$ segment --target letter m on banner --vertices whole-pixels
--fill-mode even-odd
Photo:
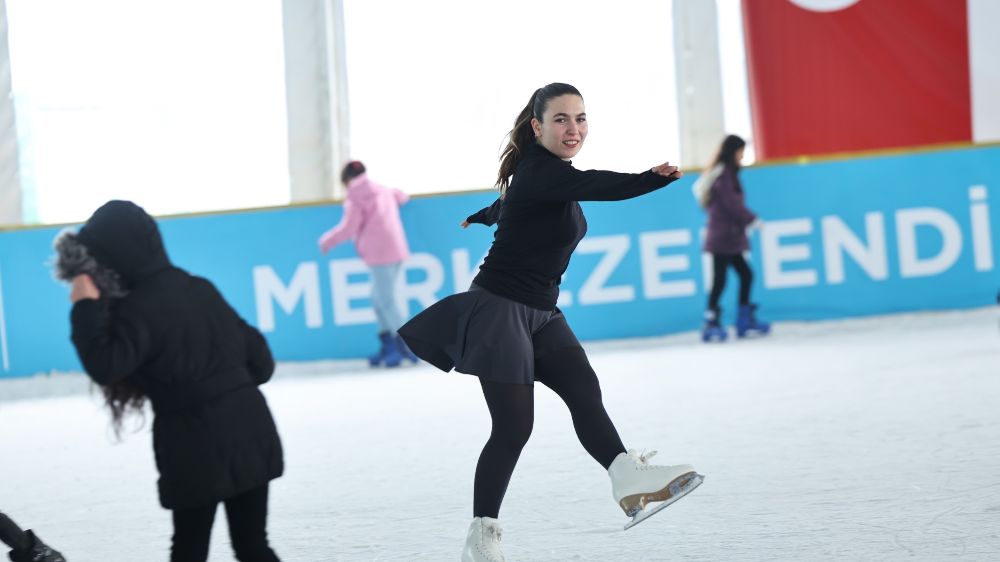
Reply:
[[[304,262],[299,264],[291,280],[286,285],[271,266],[264,265],[253,267],[254,290],[257,313],[257,324],[262,332],[274,332],[275,326],[274,304],[276,301],[285,313],[291,314],[297,307],[303,301],[306,327],[317,328],[323,325],[322,316],[318,268],[316,262]]]

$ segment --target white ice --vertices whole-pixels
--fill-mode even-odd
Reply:
[[[771,338],[704,346],[695,334],[585,345],[603,384],[605,403],[627,446],[660,451],[654,462],[693,464],[707,479],[697,491],[635,528],[622,532],[626,517],[612,500],[606,472],[583,451],[575,436],[567,410],[554,394],[538,384],[534,432],[517,467],[501,512],[504,548],[510,561],[775,560],[1000,560],[1000,310],[993,307],[970,311],[914,314],[821,323],[778,324]],[[264,386],[286,448],[286,474],[272,484],[269,531],[272,545],[284,561],[457,561],[470,518],[474,466],[491,427],[476,378],[427,367],[371,371],[359,362],[281,365],[275,380]],[[50,377],[0,383],[0,408],[0,509],[62,551],[70,562],[166,561],[171,530],[170,515],[158,505],[148,423],[116,444],[96,395],[81,394],[81,377]],[[211,561],[232,560],[222,509],[216,519]],[[70,395],[28,398],[34,392],[69,389]]]

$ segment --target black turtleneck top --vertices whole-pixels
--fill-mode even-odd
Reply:
[[[578,201],[617,201],[639,196],[663,187],[677,179],[665,177],[650,171],[634,174],[595,170],[581,171],[535,142],[525,149],[504,196],[489,206],[468,217],[468,222],[497,226],[493,244],[473,282],[495,294],[541,310],[554,310],[558,296],[561,277],[568,267],[570,256],[586,233],[588,225]]]

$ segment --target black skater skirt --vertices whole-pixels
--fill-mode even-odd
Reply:
[[[494,294],[474,284],[469,291],[449,296],[421,312],[400,328],[398,333],[417,356],[446,372],[454,368],[457,372],[474,375],[489,381],[519,384],[534,384],[534,360],[553,350],[570,347],[580,347],[580,343],[569,327],[563,314],[558,308],[551,311],[537,309]]]

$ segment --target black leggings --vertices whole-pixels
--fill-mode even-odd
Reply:
[[[726,272],[730,265],[736,270],[740,281],[739,304],[746,305],[750,303],[750,293],[753,276],[752,272],[742,254],[713,254],[713,282],[708,302],[708,309],[718,309],[719,300],[725,288],[727,279]]]
[[[492,420],[492,432],[480,456],[475,475],[473,517],[498,517],[499,509],[518,458],[532,431],[533,415],[534,387],[530,385],[492,382],[480,379],[482,388]],[[582,348],[572,347],[550,352],[535,361],[535,380],[544,384],[554,391],[568,405],[578,438],[589,454],[607,470],[618,453],[625,452],[625,448],[603,405],[599,382]]]
[[[224,501],[232,546],[237,560],[243,562],[279,562],[278,558],[268,545],[266,527],[268,496],[268,484],[264,485]],[[171,562],[203,562],[207,560],[210,540],[217,504],[194,508],[173,510],[174,533],[172,541]]]

